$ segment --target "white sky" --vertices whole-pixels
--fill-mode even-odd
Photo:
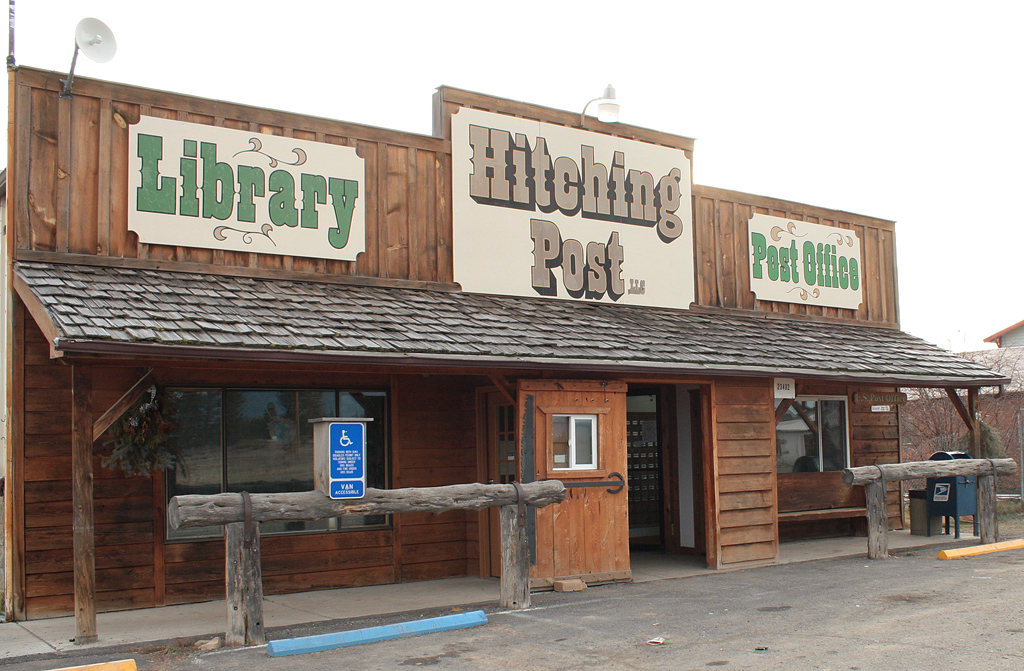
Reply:
[[[114,30],[118,55],[106,65],[79,58],[77,75],[426,134],[430,134],[432,90],[443,84],[575,112],[612,82],[622,105],[622,121],[698,139],[693,162],[694,182],[896,220],[902,328],[951,350],[983,349],[982,339],[1023,319],[1024,211],[1017,199],[1024,194],[1024,2],[871,1],[841,2],[738,1],[566,2],[324,1],[178,2],[23,0],[17,3],[15,56],[18,64],[67,72],[74,48],[74,27],[82,17],[98,17]]]

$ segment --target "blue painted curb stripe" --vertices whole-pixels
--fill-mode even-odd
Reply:
[[[483,610],[479,610],[466,613],[443,616],[421,620],[320,635],[270,641],[267,646],[267,653],[272,656],[282,656],[328,650],[347,646],[450,630],[486,624],[488,620]]]

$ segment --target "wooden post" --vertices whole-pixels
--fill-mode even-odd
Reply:
[[[226,525],[225,547],[226,553],[226,596],[228,625],[225,640],[226,646],[261,645],[266,642],[263,618],[263,599],[259,531],[258,523],[253,522],[253,537],[249,548],[245,543],[245,522],[235,522]]]
[[[968,389],[968,411],[971,421],[970,425],[971,457],[978,459],[983,459],[981,441],[981,432],[980,419],[978,407],[978,388],[974,387]]]
[[[889,559],[887,536],[886,486],[884,480],[878,479],[865,485],[866,493],[868,528],[868,559]]]
[[[72,487],[73,509],[73,561],[76,644],[91,643],[97,641],[96,610],[94,517],[93,500],[93,452],[92,385],[91,368],[74,364],[72,372]]]
[[[531,604],[529,583],[530,563],[526,527],[519,524],[517,505],[504,505],[499,508],[502,561],[502,571],[500,589],[500,607],[510,609],[522,609],[529,608]]]
[[[978,485],[978,512],[981,537],[980,541],[982,545],[998,542],[998,526],[996,508],[995,475],[979,475],[977,479]]]

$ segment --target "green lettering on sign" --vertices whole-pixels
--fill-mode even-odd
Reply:
[[[270,199],[268,204],[271,220],[275,225],[294,227],[298,225],[298,211],[295,206],[295,186],[294,177],[285,170],[275,170],[269,176],[269,188],[274,194]]]
[[[159,173],[159,162],[162,157],[162,137],[140,134],[138,138],[137,148],[138,156],[141,160],[141,184],[137,189],[137,201],[136,208],[140,211],[167,214],[175,214],[176,179],[169,177],[161,177]]]
[[[201,142],[200,147],[201,158],[203,165],[203,198],[202,209],[204,218],[215,218],[219,220],[226,220],[232,215],[234,196],[234,172],[229,164],[217,161],[217,145],[213,143]]]
[[[753,232],[751,235],[751,242],[753,249],[753,277],[760,280],[763,276],[762,262],[766,257],[767,252],[766,249],[767,246],[766,239],[761,233]]]
[[[333,178],[329,178],[329,189],[336,218],[337,226],[328,230],[328,238],[330,245],[336,249],[344,248],[348,243],[351,227],[351,223],[358,191],[358,183],[352,180]]]

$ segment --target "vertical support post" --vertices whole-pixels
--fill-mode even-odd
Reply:
[[[266,643],[263,619],[263,595],[260,552],[259,527],[256,522],[251,523],[250,543],[246,542],[244,521],[226,524],[225,546],[226,554],[226,594],[228,626],[224,642],[227,646],[260,645]]]
[[[90,368],[75,364],[72,371],[72,488],[73,510],[73,562],[76,645],[97,641],[96,610],[95,560],[93,485],[92,378]]]
[[[1017,464],[1018,468],[1020,501],[1024,507],[1024,409],[1018,407],[1017,414],[1017,430],[1019,457]]]
[[[868,559],[888,559],[887,519],[886,510],[886,488],[884,480],[880,478],[865,485],[868,523]]]
[[[998,542],[998,527],[996,507],[995,477],[993,468],[993,474],[985,475],[979,475],[977,479],[978,485],[978,510],[980,526],[981,544],[989,544]]]
[[[522,609],[529,608],[531,604],[529,581],[530,562],[526,526],[520,524],[518,507],[514,505],[506,505],[499,508],[501,542],[502,570],[500,589],[500,604],[503,609]]]
[[[980,420],[978,406],[978,387],[972,387],[968,389],[968,412],[971,420],[970,425],[971,457],[975,459],[979,459],[983,458],[981,447],[981,437]]]

